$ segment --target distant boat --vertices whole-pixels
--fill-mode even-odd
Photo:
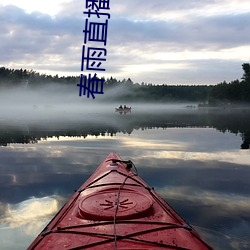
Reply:
[[[132,107],[131,109],[131,107],[127,107],[123,108],[119,107],[120,108],[115,108],[115,111],[118,112],[122,112],[126,113],[131,112]]]

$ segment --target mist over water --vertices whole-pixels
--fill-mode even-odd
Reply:
[[[96,95],[96,99],[88,98],[84,96],[79,97],[78,88],[77,86],[68,86],[56,84],[48,85],[44,87],[29,88],[25,87],[6,89],[0,89],[0,119],[1,123],[10,122],[14,125],[18,125],[20,122],[35,123],[49,122],[64,121],[85,121],[92,122],[102,121],[106,123],[110,122],[110,116],[114,115],[115,108],[121,105],[126,105],[132,108],[133,113],[158,112],[166,111],[173,112],[184,111],[189,112],[185,107],[188,104],[171,104],[165,105],[150,103],[132,103],[127,100],[127,102],[111,102],[108,98],[118,95],[126,89],[119,87],[101,95]],[[98,115],[93,118],[93,114]]]
[[[25,88],[13,89],[9,89],[1,90],[0,95],[1,118],[14,118],[21,119],[19,118],[30,120],[48,118],[65,118],[65,112],[70,113],[66,115],[76,114],[75,115],[80,114],[84,112],[85,114],[97,111],[98,110],[101,112],[107,109],[101,105],[97,98],[94,100],[85,96],[80,97],[78,96],[77,87],[69,86],[63,86],[54,84],[50,86],[37,88],[33,89]]]
[[[34,88],[22,86],[18,88],[0,89],[0,138],[2,138],[1,144],[4,145],[9,142],[21,142],[24,136],[26,141],[35,141],[48,136],[53,136],[72,135],[71,129],[74,129],[74,136],[100,135],[108,133],[113,135],[119,132],[124,132],[130,134],[137,128],[158,127],[211,127],[223,131],[229,130],[230,132],[241,135],[243,140],[242,147],[249,148],[250,134],[249,128],[250,120],[250,109],[199,109],[197,103],[170,103],[164,104],[143,102],[137,103],[129,102],[129,97],[126,102],[114,102],[111,97],[120,94],[123,89],[120,86],[102,95],[97,95],[96,99],[88,98],[84,96],[79,97],[77,86],[71,86],[56,84],[48,85]],[[121,105],[127,105],[127,107],[132,107],[132,111],[128,113],[118,112],[114,110]],[[8,140],[6,130],[13,134],[12,139]],[[18,134],[14,134],[17,130]]]

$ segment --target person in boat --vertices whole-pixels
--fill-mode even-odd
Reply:
[[[127,109],[127,107],[128,106],[124,105],[124,109]]]
[[[119,109],[123,109],[122,104],[121,106],[120,104]]]

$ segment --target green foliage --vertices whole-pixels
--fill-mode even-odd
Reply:
[[[244,82],[249,83],[250,81],[250,65],[249,63],[246,63],[242,64],[242,66],[244,73],[242,78]]]
[[[9,87],[16,87],[20,86],[29,87],[34,87],[43,85],[47,84],[56,83],[70,84],[74,83],[79,82],[80,78],[81,77],[58,77],[58,75],[54,76],[43,74],[41,74],[33,70],[13,69],[9,69],[1,66],[0,71],[0,86]]]
[[[225,81],[221,83],[214,86],[210,94],[209,99],[209,103],[214,105],[238,103],[250,103],[250,64],[245,62],[242,66],[244,73],[242,78],[243,80],[242,81],[236,80],[232,81],[229,83],[225,82]]]
[[[216,85],[194,85],[190,86],[180,85],[154,85],[150,83],[134,83],[130,78],[121,80],[111,77],[106,79],[104,83],[104,93],[112,93],[112,97],[108,99],[115,101],[119,100],[122,101],[134,101],[163,102],[183,101],[200,102],[208,103],[213,106],[222,105],[230,103],[250,103],[250,64],[245,62],[242,66],[244,72],[242,77],[242,81],[236,80],[232,81],[229,83],[225,82],[225,81]],[[23,86],[25,88],[34,88],[34,87],[47,85],[55,83],[76,86],[80,80],[80,76],[59,77],[58,75],[54,76],[38,73],[32,70],[14,69],[9,69],[1,66],[0,71],[0,86],[11,87]]]

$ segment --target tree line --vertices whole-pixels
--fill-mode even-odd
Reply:
[[[169,85],[165,84],[161,85],[155,85],[151,83],[134,83],[130,78],[121,80],[111,77],[106,79],[104,78],[104,93],[110,93],[116,89],[115,93],[111,98],[112,100],[127,101],[125,100],[134,101],[165,102],[176,101],[182,101],[201,102],[207,105],[219,105],[231,103],[250,103],[250,64],[247,63],[242,64],[243,74],[242,78],[228,82],[224,81],[215,85]],[[33,70],[19,69],[11,69],[3,67],[0,67],[0,86],[5,87],[13,87],[22,86],[25,88],[34,88],[55,83],[59,84],[72,85],[76,86],[80,80],[80,76],[66,76],[60,77],[57,75],[53,76],[39,73]]]

